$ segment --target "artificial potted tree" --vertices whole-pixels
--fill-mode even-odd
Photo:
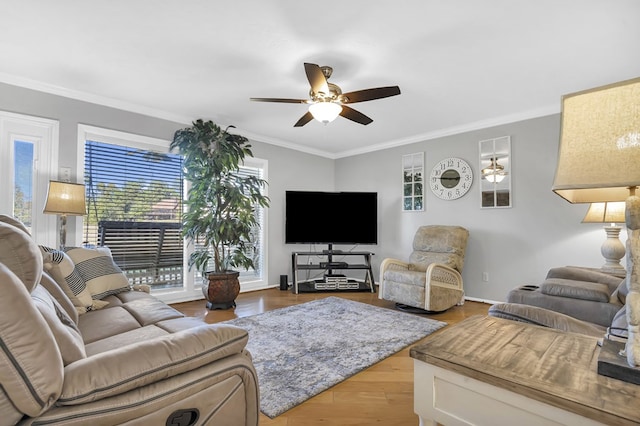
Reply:
[[[251,243],[251,232],[259,225],[256,215],[256,206],[268,207],[270,199],[262,193],[267,182],[254,176],[240,175],[238,171],[245,157],[253,157],[247,138],[224,130],[212,122],[199,119],[193,122],[191,127],[177,130],[170,146],[171,150],[177,149],[183,157],[184,175],[191,185],[187,195],[186,210],[183,216],[183,234],[196,248],[189,258],[188,264],[190,269],[194,266],[200,271],[204,279],[203,291],[209,309],[227,309],[235,306],[235,299],[240,291],[239,272],[233,268],[243,267],[247,269],[255,267],[253,260],[246,250]]]

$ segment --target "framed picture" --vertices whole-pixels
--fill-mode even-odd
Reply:
[[[424,186],[424,152],[408,154],[402,156],[402,211],[424,211],[425,207]]]

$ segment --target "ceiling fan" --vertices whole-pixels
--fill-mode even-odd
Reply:
[[[250,98],[251,101],[286,103],[295,103],[310,104],[309,110],[295,123],[294,127],[302,127],[314,118],[326,124],[332,121],[339,115],[360,124],[367,125],[373,121],[371,118],[346,105],[354,103],[368,101],[397,95],[401,93],[398,86],[392,86],[373,88],[343,93],[339,86],[327,81],[332,74],[333,70],[330,66],[320,66],[309,63],[304,63],[306,75],[311,87],[309,94],[311,99],[265,98]]]

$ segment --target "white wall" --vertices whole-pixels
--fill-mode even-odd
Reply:
[[[418,226],[429,224],[462,225],[470,231],[463,274],[466,296],[487,300],[503,300],[510,289],[518,285],[540,283],[550,267],[568,265],[599,267],[604,263],[599,249],[606,236],[600,225],[580,223],[589,205],[572,205],[551,191],[555,170],[559,137],[560,115],[539,118],[436,139],[362,155],[336,160],[336,185],[338,190],[377,190],[379,194],[379,244],[371,250],[375,252],[376,275],[380,263],[384,257],[407,258],[411,250],[412,237]],[[425,152],[425,175],[439,161],[447,157],[461,157],[470,164],[474,173],[474,182],[470,191],[460,199],[450,201],[440,200],[426,187],[426,208],[424,212],[401,212],[401,155],[421,151]],[[480,209],[478,144],[479,140],[511,135],[513,207],[504,209]],[[482,272],[489,272],[489,282],[482,282]],[[626,240],[626,232],[622,231],[620,239]]]

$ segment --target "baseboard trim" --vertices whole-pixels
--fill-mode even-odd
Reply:
[[[490,300],[472,297],[465,296],[465,300],[476,302],[478,302],[492,305],[500,303],[504,303],[503,302]]]

